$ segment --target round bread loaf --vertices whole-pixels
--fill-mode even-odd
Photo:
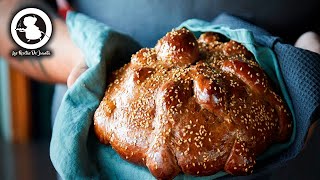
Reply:
[[[223,170],[234,175],[243,175],[252,173],[256,157],[268,148],[272,143],[285,141],[290,137],[292,130],[292,123],[291,116],[284,102],[273,90],[264,72],[254,60],[253,55],[242,45],[215,33],[203,33],[198,40],[188,29],[172,30],[159,40],[155,48],[146,48],[142,49],[132,56],[131,62],[114,72],[104,97],[94,115],[94,129],[97,136],[102,143],[111,145],[120,156],[130,162],[147,166],[151,173],[158,179],[172,179],[181,172],[198,176],[210,175]]]

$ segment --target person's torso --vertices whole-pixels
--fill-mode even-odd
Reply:
[[[139,42],[143,46],[151,47],[155,45],[156,41],[173,28],[177,26],[187,19],[194,18],[210,21],[220,13],[225,12],[235,15],[252,22],[279,36],[292,36],[299,33],[304,28],[310,27],[310,22],[318,20],[314,14],[318,11],[316,7],[320,4],[318,0],[308,0],[304,1],[296,0],[281,0],[283,1],[275,0],[264,1],[258,0],[240,0],[236,1],[228,0],[130,0],[79,0],[72,1],[72,5],[76,10],[85,14],[104,23],[117,31],[122,32],[131,36]]]

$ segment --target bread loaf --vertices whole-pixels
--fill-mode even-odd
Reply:
[[[159,40],[155,48],[143,48],[131,57],[131,62],[114,72],[104,97],[94,115],[94,129],[97,136],[102,143],[111,145],[120,156],[130,162],[146,166],[157,179],[172,179],[181,172],[192,175],[199,176],[210,175],[222,170],[234,175],[245,175],[253,172],[256,157],[264,151],[273,143],[286,141],[290,136],[292,131],[292,122],[290,113],[280,96],[276,94],[271,86],[267,76],[255,61],[253,55],[241,44],[215,33],[204,33],[197,39],[188,29],[172,30]]]

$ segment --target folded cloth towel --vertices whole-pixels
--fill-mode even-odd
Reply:
[[[128,37],[114,31],[105,25],[89,18],[80,13],[70,12],[67,18],[67,24],[73,41],[81,48],[85,55],[85,59],[89,69],[81,75],[72,87],[66,93],[59,109],[54,125],[50,149],[50,156],[54,166],[62,178],[69,179],[155,179],[146,168],[129,163],[119,157],[111,147],[99,143],[92,129],[93,115],[103,96],[106,86],[107,72],[130,60],[130,56],[140,48],[136,42]],[[283,164],[297,155],[301,150],[305,136],[311,121],[318,118],[320,97],[320,56],[314,53],[293,47],[282,43],[280,38],[272,36],[263,30],[234,17],[223,14],[210,23],[198,20],[188,20],[179,27],[187,27],[197,35],[201,32],[210,31],[219,32],[230,38],[242,43],[253,53],[260,64],[268,74],[279,87],[295,118],[294,132],[291,138],[287,143],[274,145],[260,157],[259,165],[251,177],[257,176]],[[197,177],[181,174],[175,179],[212,179],[220,177],[233,178],[222,171],[214,175],[205,177]]]

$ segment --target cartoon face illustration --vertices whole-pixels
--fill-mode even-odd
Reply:
[[[45,12],[40,9],[36,8],[25,8],[16,13],[13,18],[11,22],[10,31],[11,31],[11,35],[16,44],[23,48],[28,49],[37,49],[42,47],[49,41],[52,34],[52,23],[49,17]]]
[[[24,18],[23,22],[26,27],[35,25],[35,24],[37,20],[37,18],[36,17],[28,16]]]
[[[35,25],[37,18],[32,16],[28,16],[24,18],[23,23],[26,27],[27,28],[16,28],[21,32],[25,32],[26,40],[27,38],[28,42],[31,40],[37,40],[37,39],[41,40],[41,34],[42,32],[38,29],[40,28]]]

